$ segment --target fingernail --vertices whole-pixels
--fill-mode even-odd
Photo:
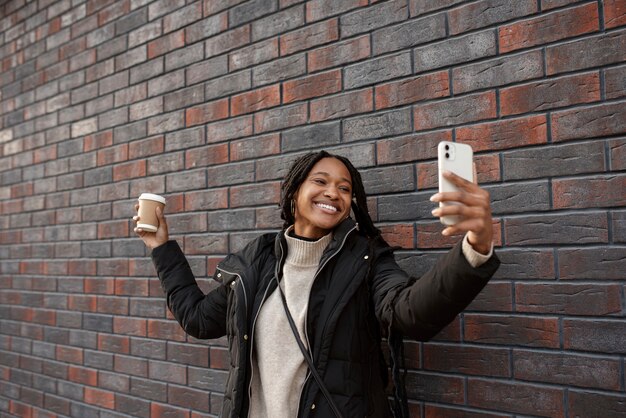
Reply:
[[[436,201],[438,199],[439,195],[438,193],[436,194],[435,194],[430,197],[430,201]]]
[[[449,231],[446,229],[445,228],[442,232],[442,235],[447,236],[449,235]]]
[[[433,216],[439,216],[440,212],[440,209],[436,208],[438,209],[433,209],[431,212]]]

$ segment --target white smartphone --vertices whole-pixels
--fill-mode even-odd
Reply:
[[[469,181],[473,181],[473,151],[470,145],[446,141],[443,141],[438,144],[438,178],[439,192],[451,192],[459,189],[442,175],[444,171],[450,171]],[[452,216],[444,216],[440,218],[441,223],[445,225],[454,225],[460,220],[458,216],[450,215]],[[454,202],[440,202],[440,207],[460,203]]]

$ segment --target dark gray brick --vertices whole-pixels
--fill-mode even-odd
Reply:
[[[416,190],[416,183],[414,169],[412,165],[404,165],[402,166],[393,166],[369,169],[361,171],[364,186],[367,193],[372,194],[403,192],[408,192]]]
[[[208,187],[215,187],[229,185],[239,184],[253,181],[254,179],[255,166],[254,162],[246,162],[242,163],[237,163],[225,165],[217,167],[210,167],[207,169]]]
[[[505,180],[515,180],[519,179],[560,176],[568,176],[582,173],[605,172],[604,144],[600,142],[584,142],[586,143],[571,144],[560,146],[541,147],[507,152],[503,153],[503,171]]]
[[[306,63],[305,54],[299,54],[276,60],[271,62],[254,68],[252,74],[252,80],[254,87],[272,83],[301,75],[306,72]]]
[[[202,61],[198,63],[186,67],[186,81],[187,85],[191,85],[223,75],[228,72],[228,55],[223,55],[221,56]]]
[[[414,59],[415,71],[417,73],[451,65],[472,61],[477,59],[495,55],[496,53],[496,32],[493,30],[487,30],[482,32],[474,33],[465,36],[452,38],[422,47],[414,49]]]
[[[450,31],[451,34],[459,34],[467,31],[484,27],[497,23],[507,21],[534,13],[538,11],[538,6],[536,0],[520,0],[513,2],[506,0],[482,0],[482,1],[471,3],[454,9],[448,12]]]
[[[165,55],[165,67],[166,71],[171,71],[175,69],[188,66],[193,63],[203,60],[204,56],[204,44],[200,43],[178,49]]]
[[[156,317],[159,318],[165,316],[166,306],[162,300],[153,298],[149,299],[144,299],[132,298],[130,302],[130,307],[129,314],[132,316],[145,317],[152,318]],[[142,249],[145,253],[145,246],[142,241],[139,243],[142,244]],[[133,239],[133,241],[137,242],[137,239]],[[142,256],[145,254],[141,254]]]
[[[151,402],[147,400],[136,397],[128,396],[124,394],[116,393],[115,395],[116,409],[123,413],[125,417],[130,416],[140,418],[149,418],[151,415]],[[132,390],[132,381],[131,383],[131,392]],[[104,418],[101,414],[100,418]]]
[[[147,46],[144,44],[129,50],[115,57],[115,70],[120,71],[127,68],[135,66],[140,63],[144,62],[148,59],[147,50]]]
[[[254,209],[232,210],[231,209],[224,211],[213,211],[208,213],[208,223],[209,231],[218,231],[216,232],[224,231],[247,230],[254,229],[255,225],[255,213]]]
[[[149,175],[159,174],[176,171],[183,170],[184,168],[184,152],[172,153],[173,152],[161,155],[148,159],[148,167],[147,171]]]
[[[183,128],[185,124],[184,111],[180,110],[181,111],[177,111],[164,114],[160,114],[153,117],[148,120],[148,135],[152,136],[158,134],[176,130]]]
[[[148,9],[149,15],[149,20],[151,21],[161,16],[168,14],[168,13],[180,8],[185,5],[185,0],[158,0],[150,4]]]
[[[113,331],[113,320],[112,316],[102,315],[87,313],[83,313],[83,329],[92,331],[112,333]]]
[[[162,23],[160,20],[145,25],[133,31],[128,34],[128,47],[131,48],[149,41],[153,39],[157,38],[162,35]]]
[[[273,36],[277,34],[283,33],[301,26],[304,24],[304,8],[301,4],[281,11],[261,19],[255,20],[252,24],[251,36],[253,41],[255,41]]]
[[[344,89],[350,89],[355,88],[384,81],[395,78],[409,75],[412,73],[411,64],[410,52],[404,52],[396,54],[373,59],[349,66],[345,67],[344,72]]]
[[[167,15],[163,17],[163,29],[165,33],[167,33],[188,25],[193,22],[202,18],[202,2],[198,1]],[[188,41],[186,42],[190,43],[192,42]]]
[[[130,83],[135,84],[140,82],[151,78],[161,74],[164,72],[164,57],[161,56],[134,67],[130,69]]]
[[[100,45],[107,41],[109,41],[114,38],[115,34],[115,23],[110,23],[88,33],[86,37],[86,47],[91,48]],[[98,60],[105,59],[119,52],[118,51],[111,54],[103,53],[99,56]]]
[[[122,17],[115,22],[115,32],[116,36],[130,31],[138,28],[142,26],[148,22],[148,14],[146,8],[141,8]]]
[[[191,106],[191,105],[204,102],[205,87],[202,85],[198,85],[187,88],[168,94],[164,98],[165,112],[169,111]]]
[[[375,31],[372,36],[373,52],[375,56],[384,53],[415,46],[438,39],[446,37],[445,26],[445,14],[441,13],[435,15],[402,23]]]
[[[191,25],[185,29],[185,39],[187,44],[191,44],[215,35],[226,29],[222,23],[223,21],[223,16],[219,15],[215,15],[204,19]]]
[[[506,245],[530,245],[563,244],[608,243],[608,225],[606,212],[587,212],[583,214],[568,214],[540,215],[510,218],[504,220],[504,225]]]
[[[167,134],[165,137],[165,150],[169,151],[194,147],[204,144],[205,136],[205,130],[203,126],[201,126]]]
[[[366,32],[406,19],[409,13],[407,2],[404,0],[392,0],[358,10],[354,12],[341,16],[340,20],[342,37],[349,37],[359,33]]]
[[[499,86],[531,79],[543,77],[544,67],[541,50],[537,50],[524,53],[491,60],[456,68],[453,71],[453,89],[455,93],[461,93],[491,87]]]
[[[385,112],[380,112],[373,115],[360,116],[352,119],[345,120],[343,124],[343,137],[344,141],[353,141],[376,138],[406,133],[411,131],[411,108],[404,108],[402,109]]]
[[[167,400],[167,384],[162,382],[135,377],[131,377],[131,386],[130,393],[143,399],[164,402]]]
[[[612,221],[611,228],[613,232],[613,241],[616,243],[626,243],[626,211],[617,211],[612,213]]]
[[[205,170],[188,170],[180,173],[170,174],[166,175],[166,191],[169,193],[207,187],[207,183]]]
[[[147,126],[146,121],[139,121],[114,128],[113,139],[114,144],[118,144],[132,141],[133,140],[143,138],[147,136]]]
[[[185,75],[183,69],[176,71],[167,73],[163,75],[152,79],[148,81],[148,97],[159,95],[168,92],[182,88],[185,84]]]
[[[356,168],[370,167],[374,165],[375,161],[375,145],[372,143],[367,143],[363,144],[352,144],[328,150],[335,154],[348,158]]]
[[[165,360],[166,356],[166,348],[167,346],[166,341],[159,340],[155,340],[140,338],[131,338],[130,353],[135,356],[153,359],[158,359]]]
[[[314,148],[331,145],[339,144],[340,140],[340,122],[335,122],[326,123],[303,126],[282,132],[282,151],[287,152],[310,148]]]
[[[97,116],[97,124],[98,128],[102,130],[105,129],[117,126],[122,125],[128,122],[128,110],[125,108],[121,108],[117,109],[114,109]]]
[[[504,213],[516,213],[534,211],[545,211],[550,209],[549,185],[547,181],[538,181],[534,182],[506,184],[491,186],[486,186],[485,189],[490,193],[491,201],[492,213],[496,215]]]
[[[249,89],[251,86],[250,70],[246,70],[232,74],[209,81],[205,83],[205,100],[211,100],[245,90]]]
[[[188,384],[193,387],[211,391],[221,392],[226,382],[228,372],[204,368],[188,367]]]
[[[231,28],[256,19],[276,11],[278,7],[278,4],[277,0],[252,0],[236,6],[229,10],[229,27]]]
[[[100,45],[97,47],[96,52],[97,61],[99,62],[122,53],[126,50],[126,41],[125,36],[121,36],[123,37],[118,37]]]
[[[435,205],[428,200],[432,194],[431,192],[422,192],[407,194],[382,196],[378,197],[378,208],[377,212],[379,221],[414,221],[418,219],[425,219],[429,220],[433,219],[431,212]]]

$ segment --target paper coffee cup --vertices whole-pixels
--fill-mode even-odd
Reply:
[[[156,194],[146,193],[142,193],[139,198],[139,208],[138,212],[139,220],[136,227],[151,232],[156,232],[159,226],[159,222],[156,213],[156,208],[160,206],[162,211],[165,205],[165,198]]]

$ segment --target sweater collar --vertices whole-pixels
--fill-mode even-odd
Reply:
[[[287,255],[285,263],[303,266],[314,266],[318,265],[324,251],[332,239],[332,232],[315,241],[310,241],[297,238],[289,235],[289,232],[293,229],[293,225],[286,229],[284,234],[287,244]]]

